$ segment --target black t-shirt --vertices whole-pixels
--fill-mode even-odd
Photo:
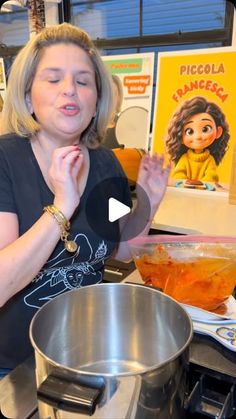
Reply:
[[[75,240],[80,252],[72,253],[67,252],[61,239],[58,243],[49,259],[32,282],[26,287],[11,298],[0,310],[0,368],[13,368],[29,356],[32,350],[29,338],[29,324],[36,311],[45,303],[58,295],[74,288],[101,282],[102,278],[105,259],[109,257],[115,249],[119,240],[119,229],[118,222],[110,223],[104,219],[103,214],[107,214],[106,206],[109,195],[115,191],[115,198],[129,206],[132,204],[127,180],[118,161],[112,152],[103,147],[93,150],[89,150],[90,168],[87,183],[79,205],[71,220],[70,239]],[[25,233],[37,220],[42,214],[44,207],[53,203],[54,196],[45,182],[36,159],[32,151],[30,140],[14,135],[0,136],[0,212],[14,212],[18,215],[20,236]],[[108,240],[91,228],[86,216],[87,202],[93,208],[95,224],[105,223],[103,228],[110,229],[108,237],[112,240]],[[104,189],[104,179],[109,179],[106,184]],[[122,183],[118,182],[122,177]],[[95,184],[99,186],[94,189]]]

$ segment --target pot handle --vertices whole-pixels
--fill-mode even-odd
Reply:
[[[96,382],[90,386],[89,383],[80,382],[78,380],[74,382],[70,379],[51,374],[41,384],[37,390],[38,399],[59,410],[64,410],[77,413],[86,414],[91,416],[94,412],[97,404],[101,399],[105,386],[104,380],[98,376]]]

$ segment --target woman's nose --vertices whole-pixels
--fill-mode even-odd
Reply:
[[[74,80],[70,79],[72,78],[68,78],[64,80],[63,85],[63,95],[68,96],[74,96],[76,92],[76,86]]]

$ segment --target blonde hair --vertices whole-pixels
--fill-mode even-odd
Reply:
[[[113,107],[112,94],[111,78],[100,56],[87,32],[77,27],[67,23],[63,23],[45,28],[29,41],[18,53],[12,65],[9,77],[2,115],[1,126],[1,134],[13,132],[21,136],[30,137],[34,135],[40,130],[40,126],[30,113],[26,101],[26,95],[30,93],[35,73],[39,62],[43,52],[49,46],[61,43],[74,44],[83,49],[88,55],[94,67],[97,91],[97,108],[96,115],[91,121],[89,125],[81,135],[81,142],[91,149],[99,145],[104,137]]]
[[[112,77],[112,81],[114,85],[115,85],[117,89],[118,95],[116,103],[116,109],[115,109],[117,114],[120,113],[122,105],[123,99],[123,88],[122,83],[120,79],[117,75],[114,74],[110,77]]]
[[[120,114],[123,101],[123,88],[122,83],[118,75],[113,74],[111,77],[112,78],[113,92],[113,112],[111,116],[110,124],[111,126],[115,126],[119,115]],[[116,87],[117,93],[116,95],[114,92],[114,86]]]

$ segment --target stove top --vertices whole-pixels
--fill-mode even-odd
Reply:
[[[190,361],[188,379],[188,390],[186,396],[186,419],[195,418],[207,418],[224,419],[236,417],[236,353],[225,348],[208,336],[195,334],[190,348]]]
[[[187,378],[186,399],[185,401],[186,419],[210,418],[221,419],[236,418],[236,353],[228,350],[209,337],[202,335],[194,334],[193,340],[190,346],[190,358],[189,369]],[[34,371],[34,360],[33,356],[20,365],[0,382],[0,418],[2,413],[3,417],[19,419],[38,419],[37,404],[36,387]]]

